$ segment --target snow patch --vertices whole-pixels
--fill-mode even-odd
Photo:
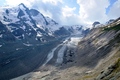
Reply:
[[[23,26],[21,27],[25,32],[26,27],[27,26]]]
[[[0,38],[2,38],[3,34],[0,34]]]
[[[23,43],[23,45],[28,46],[32,46],[34,45],[30,44]]]
[[[26,21],[26,23],[30,25],[33,29],[34,30],[35,30],[36,32],[37,28],[34,28],[33,24],[29,21]]]
[[[19,50],[23,48],[21,48],[16,48],[16,50]]]
[[[39,32],[37,32],[37,37],[42,37],[42,34]]]
[[[70,40],[70,42],[66,45],[71,46],[77,46],[78,44],[78,43],[82,37],[71,37]]]
[[[22,36],[24,40],[25,38],[24,34],[23,33]]]
[[[3,46],[1,45],[0,45],[1,48]]]
[[[32,18],[36,21],[36,25],[37,24],[39,28],[43,29],[44,28],[39,25],[45,26],[46,24],[44,17],[39,13],[37,16],[32,16]]]
[[[37,27],[44,30],[44,28],[39,24],[37,24]]]
[[[7,26],[7,29],[11,32],[15,31],[13,30],[11,29],[16,29],[17,31],[18,28],[11,26]]]

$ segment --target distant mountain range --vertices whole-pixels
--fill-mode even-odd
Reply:
[[[81,35],[85,34],[89,31],[84,30],[82,25],[67,26],[63,26],[58,23],[52,19],[48,17],[46,17],[37,10],[33,9],[30,9],[26,7],[23,3],[19,4],[18,6],[14,7],[2,7],[2,11],[0,13],[0,19],[1,23],[0,21],[1,28],[0,33],[1,31],[0,36],[1,36],[0,38],[3,38],[5,34],[3,33],[9,33],[9,37],[7,36],[8,34],[6,34],[6,38],[5,41],[7,38],[7,41],[12,40],[23,40],[23,42],[34,43],[35,41],[44,42],[45,42],[49,40],[53,39],[57,37],[64,36],[68,36],[75,33],[81,33]]]

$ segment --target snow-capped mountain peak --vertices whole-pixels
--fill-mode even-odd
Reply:
[[[83,31],[82,30],[81,26],[72,26],[72,29],[71,26],[63,26],[59,24],[54,20],[48,17],[46,17],[41,13],[37,10],[35,9],[30,9],[26,7],[23,3],[19,4],[18,6],[14,7],[2,7],[0,14],[0,18],[2,23],[6,25],[7,29],[14,35],[16,39],[23,40],[27,40],[27,42],[28,42],[32,41],[28,39],[33,39],[34,41],[38,40],[36,41],[47,41],[48,37],[51,38],[49,37],[54,37],[64,35],[68,35],[73,34],[78,31],[79,32]]]

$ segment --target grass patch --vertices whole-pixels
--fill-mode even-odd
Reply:
[[[104,31],[116,30],[118,31],[119,29],[120,31],[120,24],[110,27],[106,27],[105,26]]]
[[[87,75],[82,78],[84,79],[89,79],[95,77],[92,75]]]
[[[120,59],[119,57],[115,64],[115,68],[117,68],[112,72],[118,73],[116,72],[120,72]]]
[[[94,73],[90,74],[87,74],[82,77],[79,79],[77,80],[94,80],[98,75],[98,73]]]

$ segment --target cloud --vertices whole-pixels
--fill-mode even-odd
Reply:
[[[111,18],[115,19],[119,17],[120,17],[120,0],[117,0],[110,9],[109,13],[108,14],[109,18]]]
[[[71,8],[67,6],[66,5],[63,9],[62,7],[62,15],[65,17],[69,17],[73,15],[74,15],[74,11],[77,9],[75,7]]]
[[[33,3],[31,4],[33,4],[32,7],[33,8],[38,9],[43,15],[48,16],[53,19],[60,23],[61,23],[61,20],[60,20],[62,13],[62,8],[63,4],[62,0],[37,0]]]
[[[58,3],[63,3],[63,0],[43,0],[44,3],[49,3],[54,5],[58,5]]]
[[[100,21],[101,22],[105,22],[107,20],[106,9],[109,5],[109,1],[107,0],[77,0],[77,4],[78,3],[80,7],[79,14],[82,20],[83,19],[85,21],[89,22]]]
[[[31,3],[35,1],[36,0],[16,0],[18,1],[14,0],[5,0],[6,4],[5,2],[5,5],[14,6],[12,7],[19,5],[20,3],[24,3],[26,6],[31,7]]]
[[[60,21],[60,17],[62,14],[61,10],[62,12],[63,0],[18,0],[20,1],[12,0],[6,0],[6,4],[12,6],[16,6],[20,4],[20,3],[24,3],[27,7],[36,9],[40,11],[43,15],[48,16],[52,18],[58,22],[62,22]]]
[[[43,15],[48,16],[53,19],[57,22],[63,25],[67,25],[84,24],[91,24],[95,21],[98,21],[102,23],[106,22],[108,19],[112,18],[116,18],[120,16],[120,12],[119,10],[120,8],[119,3],[120,5],[120,0],[119,0],[113,4],[113,5],[110,9],[110,10],[107,15],[106,13],[106,9],[110,4],[109,0],[72,0],[72,1],[76,1],[75,3],[79,5],[79,7],[75,6],[71,6],[67,4],[75,5],[71,2],[71,0],[70,1],[71,3],[67,2],[69,3],[65,3],[65,0],[17,0],[19,1],[13,0],[6,0],[6,4],[7,4],[11,6],[16,6],[21,3],[24,3],[27,7],[36,9],[40,11]],[[79,13],[76,13],[76,11],[78,11],[79,9]]]
[[[75,24],[73,25],[77,24],[81,24],[82,21],[80,19],[79,15],[78,15],[74,13],[76,9],[76,7],[71,7],[73,8],[66,6],[62,8],[62,13],[61,20],[63,24],[70,25],[71,25]]]

